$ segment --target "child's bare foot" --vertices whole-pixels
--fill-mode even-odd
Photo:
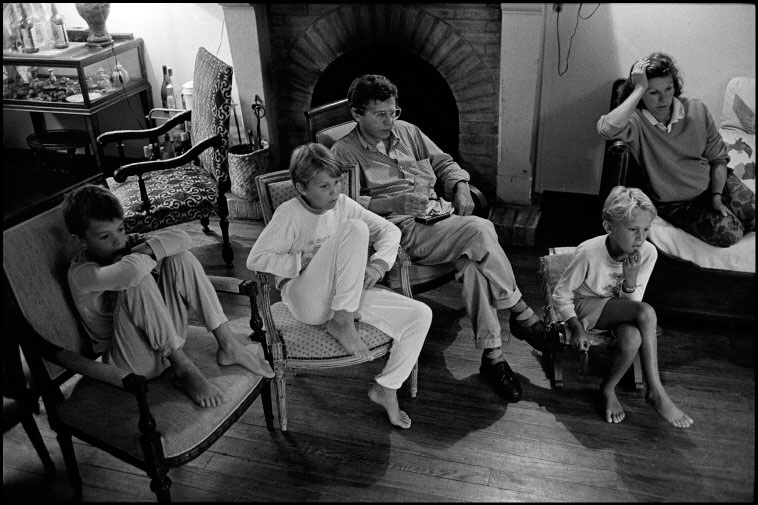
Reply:
[[[355,328],[352,312],[348,318],[341,318],[335,317],[326,323],[326,329],[329,334],[336,338],[343,347],[349,352],[359,358],[366,359],[371,359],[371,353],[367,345],[363,342]]]
[[[399,408],[399,404],[397,399],[396,390],[389,389],[384,387],[379,384],[375,384],[368,390],[368,395],[371,400],[385,408],[387,412],[391,424],[406,429],[411,426],[411,420],[407,414]]]
[[[218,388],[207,380],[196,366],[192,365],[180,373],[176,370],[176,384],[186,392],[194,402],[203,407],[212,407],[220,405],[225,401],[223,394]]]
[[[274,377],[274,373],[269,363],[265,359],[261,346],[253,343],[252,347],[245,347],[233,336],[224,340],[219,340],[219,348],[217,352],[217,364],[224,366],[236,364],[243,366],[255,374],[270,378]]]
[[[652,403],[655,410],[670,423],[676,427],[681,428],[687,428],[695,421],[678,408],[672,401],[664,391],[656,392],[649,391],[646,395],[646,400]]]
[[[601,392],[604,402],[605,421],[609,423],[620,423],[625,417],[625,413],[622,406],[618,400],[614,390],[601,389]]]

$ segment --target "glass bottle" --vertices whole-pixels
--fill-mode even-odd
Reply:
[[[54,42],[54,47],[60,49],[69,47],[69,41],[64,20],[62,16],[58,12],[55,2],[50,4],[52,14],[49,20]]]
[[[163,74],[163,79],[162,84],[160,90],[161,99],[161,103],[163,108],[168,108],[167,99],[167,80],[168,82],[167,66],[163,64],[162,68]]]
[[[33,23],[31,16],[27,11],[23,3],[20,3],[20,24],[20,28],[21,38],[23,42],[23,47],[22,52],[29,53],[34,53],[38,52],[37,42],[34,38]]]
[[[29,11],[32,21],[32,29],[34,33],[34,38],[36,46],[40,49],[46,49],[53,48],[54,44],[52,36],[52,32],[48,22],[49,17],[46,13],[42,3],[30,3],[27,10]]]
[[[24,46],[21,34],[21,26],[20,28],[21,17],[18,4],[14,3],[10,4],[9,19],[9,33],[11,48],[12,51],[22,51]]]
[[[168,68],[166,89],[167,98],[166,96],[167,104],[168,108],[172,109],[176,109],[177,107],[176,97],[174,87],[172,81],[172,68]]]

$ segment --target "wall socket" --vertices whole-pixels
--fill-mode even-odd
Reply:
[[[552,9],[554,12],[558,12],[559,13],[562,11],[563,5],[562,3],[554,3]]]

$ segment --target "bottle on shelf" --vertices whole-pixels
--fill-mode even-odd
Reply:
[[[55,3],[51,3],[50,6],[52,15],[49,20],[54,42],[54,47],[60,49],[69,47],[69,41],[64,20],[62,16],[58,13],[57,8]]]
[[[27,11],[23,3],[19,3],[20,9],[20,32],[23,43],[22,53],[35,53],[39,51],[39,47],[37,46],[37,42],[34,38],[33,22],[31,16]]]
[[[168,68],[166,89],[167,99],[168,108],[174,109],[178,108],[175,91],[172,81],[172,76],[173,72],[171,67]]]
[[[24,46],[22,37],[20,24],[21,22],[21,15],[19,9],[18,3],[11,3],[9,13],[9,27],[10,49],[13,51],[22,51]]]
[[[173,140],[169,134],[170,133],[166,133],[164,137],[164,158],[167,159],[174,158],[176,155]]]
[[[163,75],[163,79],[162,84],[160,89],[161,103],[163,108],[168,108],[167,99],[167,83],[168,81],[167,66],[163,64],[162,69]]]
[[[49,17],[45,10],[44,4],[40,3],[28,3],[28,10],[32,20],[32,29],[34,33],[34,38],[36,46],[40,49],[49,49],[54,47],[54,45],[51,28],[48,22]]]

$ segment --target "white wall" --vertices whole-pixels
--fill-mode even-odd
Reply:
[[[635,60],[656,50],[668,53],[676,59],[684,77],[684,96],[702,98],[717,121],[721,111],[724,91],[729,78],[739,75],[755,77],[755,6],[751,4],[602,4],[592,17],[580,20],[568,63],[568,71],[562,76],[558,75],[558,46],[556,36],[556,13],[550,8],[546,9],[545,49],[535,188],[537,192],[558,191],[598,194],[604,144],[596,133],[596,123],[600,115],[608,112],[611,84],[616,78],[626,76]],[[560,17],[561,70],[565,69],[569,40],[574,28],[579,4],[564,4]],[[586,18],[597,4],[583,4],[581,15]]]
[[[154,106],[160,106],[160,88],[162,80],[162,64],[173,68],[173,85],[180,91],[182,84],[193,79],[194,61],[198,47],[203,47],[224,61],[234,66],[229,45],[222,6],[217,3],[112,3],[106,23],[107,30],[112,33],[133,33],[135,38],[143,38],[148,80],[151,84]],[[102,131],[129,128],[143,128],[138,123],[141,113],[139,101],[135,96],[130,102],[131,108],[125,105],[112,107],[98,114]],[[3,128],[3,145],[7,147],[26,148],[25,137],[34,131],[28,113],[13,111],[3,112],[3,125],[13,122],[14,128]],[[78,27],[87,28],[86,22],[79,16],[74,3],[55,3],[69,28]],[[83,120],[74,116],[68,116],[45,114],[48,128],[67,127],[85,129]],[[256,93],[262,95],[262,84],[244,91],[252,96]],[[234,84],[233,99],[236,104],[240,102],[238,86]],[[257,42],[257,31],[253,22],[252,34]],[[231,144],[236,143],[236,129],[231,121],[235,136]],[[239,116],[240,128],[244,128],[243,118]],[[258,63],[256,75],[260,75],[260,63]]]

